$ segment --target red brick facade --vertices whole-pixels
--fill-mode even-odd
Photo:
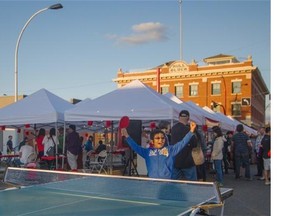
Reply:
[[[133,80],[137,79],[149,86],[157,91],[157,82],[160,86],[160,93],[167,93],[167,91],[177,96],[184,101],[191,101],[202,107],[207,106],[217,111],[225,113],[239,120],[248,125],[256,127],[265,125],[265,97],[269,92],[258,68],[252,65],[252,57],[248,57],[246,61],[240,62],[233,56],[219,54],[221,55],[214,56],[204,59],[206,65],[200,66],[193,61],[190,64],[183,61],[172,61],[146,71],[136,72],[124,72],[120,69],[117,74],[117,77],[113,81],[117,83],[119,87],[125,85]],[[157,79],[157,70],[160,69],[160,80]],[[213,107],[212,105],[214,101],[219,106]]]

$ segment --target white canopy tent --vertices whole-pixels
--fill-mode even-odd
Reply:
[[[40,90],[28,96],[23,99],[16,102],[0,109],[0,125],[19,127],[28,124],[46,124],[59,122],[64,123],[64,113],[65,111],[74,107],[74,105],[63,99],[53,94],[45,89],[40,89]]]
[[[198,111],[203,117],[204,124],[205,124],[209,127],[211,127],[221,124],[221,119],[207,111],[202,108],[194,103],[190,101],[184,103],[189,106],[193,109]]]
[[[166,120],[170,120],[172,125],[173,120],[178,120],[179,114],[183,107],[158,93],[138,80],[134,80],[123,87],[87,102],[65,112],[65,121],[80,124],[84,121],[88,122],[91,121],[112,121],[111,134],[115,128],[113,126],[115,121],[119,121],[123,116],[127,116],[132,120],[151,121]],[[145,165],[138,161],[138,168]],[[112,170],[112,160],[111,162],[110,173]],[[111,140],[112,146],[113,150],[113,140]],[[200,123],[199,121],[195,123]]]
[[[78,106],[65,112],[65,119],[67,122],[88,121],[106,121],[104,120],[118,121],[123,116],[127,116],[131,119],[136,120],[177,120],[179,113],[184,107],[170,100],[144,84],[138,80],[135,80],[121,88],[115,90],[111,92]],[[201,122],[196,117],[195,121],[198,125]]]
[[[201,125],[205,125],[207,119],[210,114],[204,110],[200,107],[198,108],[200,109],[194,108],[198,106],[197,105],[190,101],[188,104],[188,102],[186,103],[184,102],[174,95],[170,93],[167,93],[163,95],[168,98],[178,104],[182,106],[184,110],[185,109],[188,110],[190,114],[190,118],[198,124]],[[211,114],[210,118],[212,119],[213,116]],[[214,120],[215,122],[217,121],[215,120]]]
[[[239,124],[242,124],[244,127],[244,131],[245,131],[249,134],[257,135],[257,130],[255,130],[252,128],[244,124],[230,116],[226,116],[233,121],[234,121],[236,126]]]
[[[216,113],[216,114],[221,116],[231,123],[232,125],[233,123],[236,131],[236,128],[238,124],[242,124],[244,128],[244,131],[248,133],[247,134],[251,135],[249,134],[257,135],[257,131],[250,127],[244,124],[236,119],[232,118],[234,117],[224,115],[223,113]]]
[[[223,114],[217,113],[210,109],[209,107],[205,106],[204,105],[203,109],[212,114],[215,117],[212,119],[219,119],[220,125],[219,125],[223,130],[230,131],[235,131],[236,126],[234,122],[226,116]]]
[[[215,118],[215,116],[206,111],[191,101],[187,102],[184,102],[176,96],[170,93],[165,93],[164,96],[177,103],[181,105],[187,110],[188,110],[191,116],[197,116],[197,118],[200,122],[201,120],[201,125],[205,125],[211,126],[218,125],[219,123],[219,119]]]
[[[222,119],[220,124],[221,128],[225,129],[226,130],[235,131],[238,124],[242,124],[244,128],[244,132],[245,130],[248,134],[252,134],[257,135],[257,131],[250,127],[244,124],[230,116],[227,116],[222,113],[215,112],[209,108],[208,107],[204,107],[202,108],[217,116],[221,119]]]
[[[0,109],[0,126],[4,126],[8,128],[23,128],[33,130],[37,129],[41,127],[53,127],[57,128],[59,124],[65,126],[64,115],[65,111],[74,107],[74,105],[63,99],[44,89],[40,89],[40,90],[28,96],[23,99],[16,102]],[[56,169],[58,166],[58,161],[56,155]],[[25,126],[33,124],[33,127],[29,128]],[[18,135],[16,141],[18,144]],[[56,149],[56,153],[58,153],[57,148]]]

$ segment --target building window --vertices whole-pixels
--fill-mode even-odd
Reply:
[[[241,93],[241,81],[236,81],[238,82],[232,82],[232,93],[234,94]]]
[[[198,84],[193,84],[189,85],[189,96],[197,96],[198,94]]]
[[[164,86],[162,87],[161,88],[161,94],[163,94],[163,95],[167,93],[169,93],[169,87],[168,86]]]
[[[211,92],[212,95],[220,95],[221,92],[219,91],[221,90],[220,87],[220,83],[212,83],[212,87]]]
[[[179,98],[183,98],[183,86],[175,86],[175,96],[177,96]]]
[[[241,103],[236,103],[232,104],[232,116],[237,117],[241,117]]]

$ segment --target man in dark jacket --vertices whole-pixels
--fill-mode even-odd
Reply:
[[[73,170],[77,170],[77,158],[81,151],[81,143],[79,134],[76,131],[76,126],[74,125],[69,125],[68,134],[66,140],[67,157],[68,163],[72,171]]]
[[[231,146],[232,150],[232,154],[235,161],[235,178],[238,179],[240,178],[240,167],[243,166],[245,167],[245,176],[246,180],[252,180],[250,173],[250,168],[249,153],[251,148],[252,150],[252,145],[251,141],[249,137],[245,132],[244,134],[244,128],[242,124],[238,124],[236,127],[236,133],[233,135],[232,140]]]
[[[175,159],[174,169],[173,170],[172,179],[183,179],[195,181],[197,180],[197,172],[195,164],[192,157],[192,148],[197,147],[197,143],[190,140],[188,145],[185,146],[177,155]],[[179,122],[174,125],[171,130],[171,144],[173,145],[175,144],[184,138],[184,136],[188,133],[190,129],[188,124],[190,116],[190,113],[186,110],[182,110],[179,114]]]
[[[13,145],[12,138],[14,138],[10,135],[9,135],[7,143],[7,154],[8,154],[12,153],[13,149]]]

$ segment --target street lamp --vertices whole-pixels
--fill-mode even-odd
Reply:
[[[211,104],[213,108],[216,108],[217,106],[221,106],[223,109],[224,114],[226,115],[226,111],[225,107],[221,104],[217,103],[214,101],[213,100]]]
[[[42,12],[43,12],[49,9],[55,10],[63,8],[63,6],[62,5],[58,3],[50,6],[46,8],[44,8],[38,11],[31,16],[25,24],[20,33],[18,37],[17,44],[16,42],[15,57],[15,91],[15,102],[19,101],[18,100],[18,50],[20,41],[23,33],[30,22],[34,17]]]

